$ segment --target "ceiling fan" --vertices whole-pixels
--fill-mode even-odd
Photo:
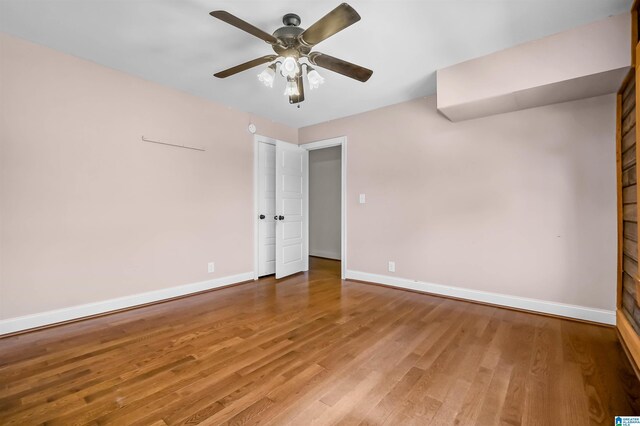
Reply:
[[[324,80],[312,66],[313,65],[327,69],[365,83],[371,76],[373,71],[363,67],[319,52],[311,51],[314,46],[360,20],[360,16],[348,3],[342,3],[315,23],[306,29],[300,27],[301,20],[298,15],[291,13],[284,15],[283,20],[284,26],[270,34],[223,10],[209,12],[210,15],[238,28],[270,44],[276,55],[272,54],[263,56],[214,74],[217,78],[225,78],[260,65],[273,62],[257,76],[267,86],[272,87],[278,64],[280,67],[280,72],[287,80],[285,95],[289,97],[289,103],[294,104],[302,102],[304,98],[304,88],[302,66],[306,68],[306,74],[311,88],[317,88]]]

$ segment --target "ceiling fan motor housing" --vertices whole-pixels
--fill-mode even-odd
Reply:
[[[301,22],[301,18],[297,14],[291,13],[289,13],[284,15],[282,20],[284,25],[287,26],[299,26]]]
[[[285,56],[290,56],[297,57],[308,54],[311,48],[301,44],[298,37],[304,30],[304,28],[299,27],[301,20],[297,14],[290,13],[283,16],[283,22],[285,26],[276,30],[273,34],[283,45],[272,45],[273,49],[278,55]]]

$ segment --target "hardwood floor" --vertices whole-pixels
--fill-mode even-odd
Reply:
[[[311,272],[276,282],[270,278],[196,296],[0,340],[0,424],[118,424],[122,425],[215,424],[441,424],[612,425],[614,415],[640,414],[640,386],[618,342],[614,329],[353,282],[340,283],[338,262],[314,258]]]

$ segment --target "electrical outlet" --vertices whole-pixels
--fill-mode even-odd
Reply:
[[[389,261],[388,264],[388,271],[391,272],[395,272],[395,262],[393,261]]]
[[[365,204],[366,202],[366,194],[359,194],[359,203],[361,204]]]
[[[215,269],[215,266],[214,262],[209,262],[208,265],[208,273],[213,273]]]

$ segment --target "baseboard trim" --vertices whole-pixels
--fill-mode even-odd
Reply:
[[[310,250],[309,255],[311,256],[318,257],[335,260],[341,260],[341,256],[339,252],[337,253],[328,251],[318,250]]]
[[[409,290],[461,299],[534,312],[603,324],[616,325],[616,312],[612,311],[522,297],[488,292],[406,279],[351,270],[346,270],[346,279],[349,279],[386,285]]]
[[[217,278],[210,280],[142,293],[86,304],[24,316],[0,320],[0,336],[76,320],[148,304],[158,302],[248,281],[253,281],[254,275],[253,271],[235,275]]]

